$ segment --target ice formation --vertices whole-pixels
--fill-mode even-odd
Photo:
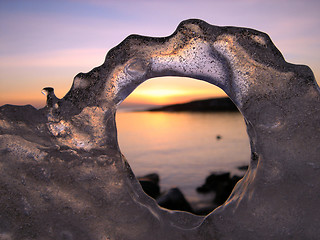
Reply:
[[[317,239],[320,235],[320,210],[319,206],[320,186],[320,133],[320,91],[309,67],[287,63],[267,35],[252,29],[212,26],[200,20],[187,20],[182,22],[171,36],[160,38],[132,35],[108,52],[104,63],[86,74],[80,73],[75,77],[70,91],[60,100],[55,96],[52,88],[43,89],[47,96],[47,106],[39,110],[29,106],[17,106],[5,105],[0,108],[0,149],[1,153],[0,170],[0,239],[60,239],[121,240],[222,239]],[[222,88],[234,102],[244,116],[251,145],[252,155],[249,168],[245,176],[236,186],[228,200],[220,207],[205,217],[160,208],[155,201],[146,195],[142,190],[118,146],[115,118],[117,107],[137,86],[150,77],[167,76],[185,76],[209,82]]]

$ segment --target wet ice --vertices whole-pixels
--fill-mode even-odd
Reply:
[[[1,153],[0,172],[0,237],[10,239],[149,239],[185,239],[316,239],[319,234],[320,211],[317,206],[320,189],[319,164],[320,94],[312,72],[307,66],[288,64],[267,35],[256,30],[232,27],[217,27],[198,20],[188,20],[181,23],[172,35],[164,38],[155,38],[132,35],[107,53],[105,63],[86,74],[81,73],[76,76],[69,92],[61,100],[56,97],[52,88],[43,89],[47,97],[47,106],[39,110],[29,106],[17,106],[5,105],[0,108],[0,149]],[[119,150],[115,119],[117,107],[135,88],[147,79],[159,76],[184,76],[206,81],[222,88],[238,107],[245,119],[251,146],[252,156],[249,168],[244,178],[238,183],[227,201],[205,218],[184,212],[170,211],[161,208],[143,192],[128,163]]]

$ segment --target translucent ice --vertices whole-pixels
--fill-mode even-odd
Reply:
[[[288,64],[266,34],[251,29],[213,26],[199,20],[188,20],[181,23],[171,37],[155,38],[132,35],[108,52],[104,64],[85,74],[81,73],[75,77],[70,91],[61,100],[55,96],[52,88],[46,88],[42,91],[47,95],[47,106],[39,110],[29,106],[22,107],[7,105],[0,108],[0,149],[1,153],[0,170],[0,239],[110,239],[114,240],[127,239],[143,240],[153,239],[317,239],[320,235],[320,210],[319,206],[320,184],[320,131],[320,93],[312,72],[307,66]],[[169,76],[185,76],[209,82],[222,88],[235,103],[245,118],[252,151],[250,166],[245,176],[236,186],[228,200],[205,218],[184,212],[170,211],[161,208],[143,192],[129,165],[119,150],[115,120],[117,106],[140,84],[150,77]]]

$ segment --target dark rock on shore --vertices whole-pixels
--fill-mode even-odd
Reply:
[[[224,203],[228,198],[235,185],[242,177],[236,176],[230,177],[230,173],[228,172],[224,172],[226,173],[213,173],[207,177],[204,184],[196,189],[199,193],[202,193],[215,192],[215,197],[213,201],[215,204],[220,205]]]
[[[137,177],[145,193],[149,195],[151,197],[155,199],[160,196],[159,176],[159,175],[155,173],[153,173],[141,177]]]
[[[154,173],[149,174],[141,177],[137,177],[142,187],[146,194],[155,199],[160,206],[172,210],[177,210],[190,212],[199,215],[206,215],[213,211],[217,207],[225,202],[229,196],[235,185],[242,177],[236,176],[231,177],[229,172],[224,172],[220,173],[213,173],[209,175],[206,179],[204,184],[196,189],[196,191],[203,194],[214,192],[214,198],[211,204],[204,207],[199,208],[199,207],[192,208],[190,204],[185,197],[179,188],[172,188],[168,191],[161,195],[159,183],[160,182],[158,174]]]
[[[213,99],[199,100],[181,104],[177,104],[169,105],[157,108],[148,109],[147,111],[157,111],[178,112],[234,112],[238,111],[237,107],[234,104],[229,98],[211,98]]]
[[[202,186],[197,188],[197,191],[200,193],[207,193],[211,191],[216,191],[222,183],[223,184],[224,184],[228,182],[230,178],[230,173],[228,172],[224,173],[213,173],[206,178],[205,182]]]
[[[168,191],[168,192],[161,196],[160,197],[159,175],[155,173],[152,173],[141,177],[137,177],[145,193],[149,195],[151,197],[157,200],[159,206],[172,210],[179,210],[184,211],[193,212],[193,210],[191,206],[187,200],[185,198],[183,194],[179,188],[173,188]]]
[[[240,166],[239,165],[238,170],[244,171],[247,171],[248,169],[248,165],[242,165],[244,166]]]
[[[159,206],[172,210],[177,210],[184,211],[193,212],[193,210],[188,202],[185,198],[183,194],[180,190],[179,188],[172,188],[164,195],[157,199]]]

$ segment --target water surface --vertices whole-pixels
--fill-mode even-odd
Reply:
[[[205,178],[212,172],[228,171],[234,174],[244,174],[236,168],[249,163],[250,155],[249,142],[243,118],[241,114],[236,112],[228,113],[185,113],[149,112],[118,112],[116,117],[118,132],[119,144],[122,152],[126,157],[136,176],[141,176],[150,173],[155,172],[160,175],[160,180],[161,190],[164,191],[176,186],[180,188],[190,202],[196,202],[206,197],[196,192],[196,187],[204,183]]]

